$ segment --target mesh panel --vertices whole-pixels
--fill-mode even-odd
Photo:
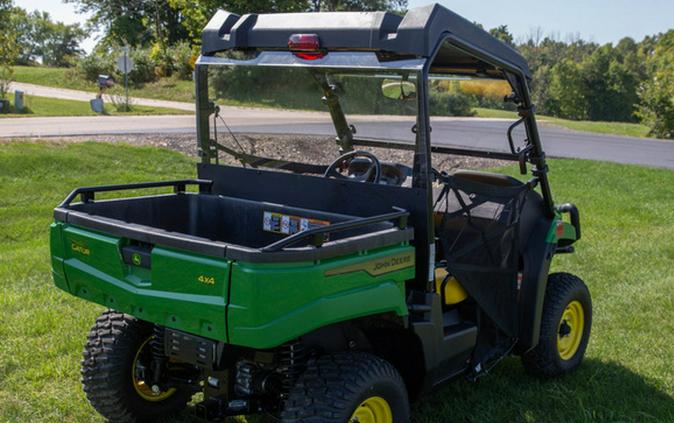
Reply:
[[[514,336],[517,330],[517,277],[519,252],[517,238],[520,214],[526,192],[530,189],[528,185],[508,186],[494,186],[449,176],[436,202],[436,235],[439,240],[440,256],[446,260],[448,272],[456,277],[471,296],[497,325],[508,334]]]

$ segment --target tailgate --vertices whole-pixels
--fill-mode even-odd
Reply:
[[[64,274],[66,283],[56,283],[62,288],[79,297],[151,322],[210,338],[227,341],[226,320],[226,310],[230,267],[225,258],[219,259],[153,245],[137,243],[129,239],[106,235],[63,223],[57,223],[52,228],[52,237],[62,238],[62,248],[53,248],[56,243],[52,238],[52,265]]]

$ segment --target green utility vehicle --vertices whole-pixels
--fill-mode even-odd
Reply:
[[[579,213],[573,204],[554,205],[528,85],[532,76],[524,59],[515,51],[448,9],[434,5],[413,9],[403,16],[381,12],[354,13],[234,14],[219,10],[203,30],[202,53],[195,66],[197,136],[201,161],[197,166],[197,179],[77,188],[55,210],[50,234],[54,284],[73,295],[109,308],[95,321],[84,350],[81,382],[92,406],[111,422],[146,421],[178,413],[199,393],[195,411],[206,420],[220,420],[231,415],[267,413],[285,422],[409,422],[411,400],[457,375],[477,379],[508,355],[520,356],[525,370],[542,377],[557,377],[579,367],[589,340],[592,310],[589,290],[579,278],[567,273],[548,273],[554,255],[571,252],[580,235]],[[519,113],[519,120],[504,128],[503,149],[491,146],[462,120],[447,117],[447,88],[464,79],[498,79],[513,90],[505,99]],[[430,159],[440,154],[516,161],[527,180],[486,172],[436,168]],[[133,189],[125,198],[102,193]],[[300,161],[310,153],[325,159]],[[465,140],[453,138],[459,125]]]

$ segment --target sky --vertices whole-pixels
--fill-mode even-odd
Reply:
[[[638,41],[647,35],[651,35],[674,28],[674,0],[509,0],[439,0],[438,2],[471,21],[480,22],[487,28],[506,24],[517,40],[525,38],[539,26],[545,35],[551,35],[561,40],[566,40],[570,37],[601,43],[615,42],[628,35]],[[49,12],[55,20],[67,23],[84,23],[87,17],[76,13],[74,5],[63,3],[59,0],[14,0],[15,5],[31,11],[37,9]],[[95,35],[83,42],[83,47],[88,53],[96,43]],[[426,5],[432,2],[428,0],[409,0],[409,8]]]

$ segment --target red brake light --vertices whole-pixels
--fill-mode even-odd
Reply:
[[[563,221],[557,221],[556,228],[556,234],[557,238],[561,238],[564,234],[565,230],[565,226]]]
[[[288,44],[289,50],[293,52],[295,56],[305,60],[315,60],[325,56],[325,52],[320,50],[320,41],[318,35],[314,34],[293,34],[289,37]]]

